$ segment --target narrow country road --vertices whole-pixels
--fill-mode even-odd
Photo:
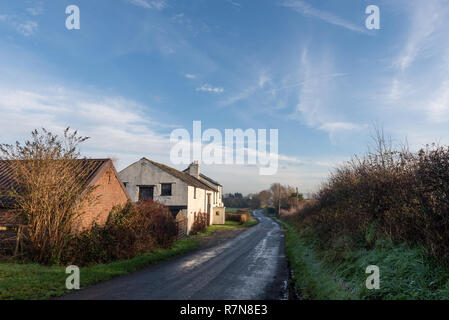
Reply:
[[[242,233],[235,238],[215,247],[199,250],[147,268],[132,274],[111,280],[67,295],[63,299],[133,299],[176,300],[186,299],[199,300],[276,299],[287,299],[286,281],[288,276],[284,253],[284,247],[283,234],[279,225],[256,210],[254,215],[259,219],[260,223]]]

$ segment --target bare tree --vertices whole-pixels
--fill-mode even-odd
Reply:
[[[281,207],[282,208],[286,208],[289,206],[288,201],[291,194],[295,192],[294,188],[287,186],[282,185],[279,183],[273,183],[270,188],[274,205],[277,207],[277,214],[279,215]]]
[[[261,204],[262,207],[266,206],[272,197],[272,194],[270,190],[264,190],[260,192],[259,192],[257,196],[260,200]]]
[[[13,145],[0,144],[0,158],[12,173],[10,190],[3,190],[3,193],[7,192],[7,196],[13,199],[14,211],[25,226],[25,239],[33,258],[40,262],[47,263],[58,261],[65,246],[68,237],[74,230],[74,223],[80,214],[80,210],[86,202],[93,201],[92,194],[92,188],[86,188],[89,171],[89,162],[77,160],[80,156],[78,146],[89,138],[79,136],[77,131],[71,131],[68,127],[61,138],[44,129],[40,131],[34,130],[30,139],[23,144],[17,142]]]

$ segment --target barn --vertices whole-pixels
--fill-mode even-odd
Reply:
[[[94,224],[104,225],[108,218],[112,208],[117,205],[125,204],[129,199],[128,194],[120,179],[111,159],[77,159],[78,165],[82,168],[85,181],[84,186],[86,190],[93,186],[93,197],[95,200],[83,205],[81,211],[82,213],[75,227],[78,231],[90,228]],[[17,188],[16,175],[10,161],[1,160],[0,163],[0,195],[0,240],[3,244],[14,241],[19,222],[14,212],[14,199],[9,196],[7,192]]]

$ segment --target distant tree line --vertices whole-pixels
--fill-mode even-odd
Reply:
[[[273,183],[268,190],[263,190],[256,194],[251,194],[244,197],[241,193],[225,194],[223,201],[226,207],[239,208],[251,208],[256,209],[266,207],[273,207],[276,213],[281,209],[289,209],[292,207],[297,205],[304,198],[302,194],[297,191],[299,190],[287,185],[283,185],[279,183]]]

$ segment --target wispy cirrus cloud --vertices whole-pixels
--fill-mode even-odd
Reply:
[[[330,61],[333,60],[329,57],[323,59],[319,59],[320,63],[310,61],[308,50],[304,49],[301,57],[300,74],[303,79],[299,85],[298,98],[299,102],[290,118],[295,119],[305,124],[310,127],[327,132],[332,140],[336,133],[361,129],[363,125],[346,121],[336,120],[335,114],[331,113],[333,100],[330,92],[334,85],[334,79],[346,75],[345,73],[341,73],[333,72],[333,67]]]
[[[186,73],[185,76],[186,78],[191,79],[195,79],[196,77],[196,75],[194,74]]]
[[[237,7],[241,7],[241,4],[235,1],[229,0],[226,1],[231,4],[232,4],[232,5]]]
[[[362,26],[360,26],[348,21],[333,14],[333,13],[321,10],[315,8],[306,2],[301,0],[289,0],[281,3],[282,6],[290,8],[301,14],[305,16],[316,18],[331,24],[353,31],[366,34],[371,34]]]
[[[137,6],[139,6],[146,9],[152,9],[161,10],[167,7],[167,2],[164,0],[126,0],[127,2]]]
[[[254,84],[245,88],[239,92],[232,95],[228,97],[224,100],[219,103],[219,107],[223,107],[227,106],[232,105],[238,102],[249,98],[254,95],[262,89],[268,84],[272,82],[271,78],[266,71],[261,71],[257,79],[257,83]]]
[[[214,93],[219,94],[224,92],[224,88],[220,87],[214,87],[208,84],[203,84],[203,85],[197,88],[196,87],[196,91],[200,91]]]
[[[408,6],[410,19],[407,38],[403,48],[393,64],[403,71],[412,65],[415,60],[422,56],[431,56],[435,49],[443,44],[448,42],[440,38],[446,36],[446,25],[449,12],[449,8],[445,0],[436,0],[428,2],[417,2]]]
[[[398,41],[401,45],[392,58],[393,75],[386,82],[386,88],[382,97],[382,103],[393,108],[400,104],[408,115],[413,114],[434,124],[449,122],[449,66],[449,46],[446,32],[447,28],[446,23],[449,18],[449,8],[446,0],[436,0],[429,2],[414,2],[406,6],[407,12],[406,28],[408,32]],[[421,70],[424,63],[426,72]]]

